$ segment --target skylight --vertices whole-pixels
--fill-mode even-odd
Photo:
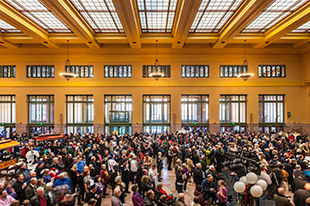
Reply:
[[[190,32],[197,32],[214,33],[218,33],[220,30],[234,13],[244,1],[245,0],[203,0],[197,13],[193,23],[191,27]]]
[[[51,33],[66,33],[71,32],[53,13],[38,0],[4,0],[16,9],[22,13],[31,20],[47,31]]]
[[[309,0],[276,0],[268,7],[254,20],[241,32],[246,33],[251,33],[249,32],[258,33],[263,33],[275,25],[298,9]]]
[[[137,0],[138,9],[140,20],[142,31],[143,32],[171,32],[172,30],[173,25],[177,6],[178,0]]]
[[[121,23],[113,3],[112,0],[70,0],[76,8],[96,33],[107,32],[113,33],[114,32],[119,33],[123,33],[124,31]]]
[[[310,21],[302,25],[296,29],[291,32],[293,33],[309,33],[310,31]]]
[[[0,32],[5,33],[20,33],[21,31],[12,26],[4,21],[0,19]]]

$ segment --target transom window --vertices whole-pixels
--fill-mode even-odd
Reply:
[[[82,134],[89,132],[92,133],[93,131],[94,109],[93,100],[93,96],[91,95],[67,95],[66,100],[67,98],[67,109],[66,122],[67,132],[70,133],[75,133],[79,132]]]
[[[220,65],[220,77],[223,78],[237,78],[237,75],[241,73],[246,73],[247,71],[247,66],[239,65]]]
[[[104,68],[104,77],[107,78],[131,78],[132,76],[132,66],[130,65],[105,65]]]
[[[143,78],[151,78],[150,75],[153,72],[160,72],[164,74],[164,77],[162,78],[170,78],[170,65],[161,65],[156,67],[155,65],[143,65]]]
[[[220,98],[220,123],[222,128],[220,129],[223,131],[245,131],[246,123],[246,95],[221,95]]]
[[[27,65],[27,77],[30,78],[54,78],[54,66],[52,65]]]
[[[171,32],[173,26],[178,0],[137,0],[138,12],[139,14],[142,31],[143,32]]]
[[[143,121],[144,131],[152,133],[156,133],[154,132],[161,133],[166,131],[166,130],[170,131],[170,95],[143,95]]]
[[[75,73],[77,78],[93,78],[93,66],[91,65],[72,65],[67,67],[66,66],[66,71],[69,72]]]
[[[286,76],[286,66],[284,65],[259,65],[258,68],[258,74],[260,78],[282,78]]]
[[[182,95],[181,102],[181,108],[182,126],[198,126],[205,127],[208,125],[209,117],[209,96],[207,95]]]
[[[16,76],[16,70],[15,65],[0,65],[0,78],[15,78]]]
[[[181,73],[182,78],[205,78],[209,77],[209,66],[207,65],[182,65],[182,75]]]
[[[54,129],[54,96],[52,95],[30,95],[29,97],[28,95],[29,113],[29,123],[28,125],[30,134],[31,133],[35,133],[35,132],[39,134],[42,133],[44,134],[49,133]]]
[[[127,133],[131,134],[132,118],[132,96],[130,95],[105,95],[105,132],[108,133],[112,133],[116,131],[119,133],[117,134],[123,134]]]

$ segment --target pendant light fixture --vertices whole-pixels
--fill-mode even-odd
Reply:
[[[243,62],[242,68],[243,72],[237,75],[237,77],[243,79],[245,81],[246,81],[250,78],[254,76],[254,74],[252,73],[250,73],[250,69],[249,69],[247,60],[246,59],[246,40],[244,40],[245,50],[245,58]],[[246,70],[247,72],[244,71]]]
[[[69,58],[69,40],[67,40],[67,59],[65,63],[64,70],[62,73],[59,74],[62,76],[68,81],[73,78],[76,77],[76,73],[75,75],[74,73],[70,71],[71,64]]]
[[[164,77],[164,73],[161,72],[161,69],[158,58],[158,40],[156,40],[156,58],[152,71],[149,75],[149,77],[153,77],[157,82],[159,80],[157,79]]]

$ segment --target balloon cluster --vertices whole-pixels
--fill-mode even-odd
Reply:
[[[258,180],[258,178],[256,174],[252,172],[250,172],[245,176],[241,177],[239,181],[234,184],[234,189],[237,193],[241,193],[245,192],[247,184],[248,185],[252,185],[250,192],[253,197],[258,197],[262,196],[263,192],[264,191],[266,190],[268,185],[267,184],[265,180]]]

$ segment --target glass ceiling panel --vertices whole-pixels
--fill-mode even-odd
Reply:
[[[171,32],[173,26],[178,0],[137,0],[138,10],[142,31],[143,32]]]
[[[234,13],[244,1],[245,0],[203,0],[197,13],[193,23],[191,27],[190,32],[194,33],[194,32],[217,33],[220,31],[220,30]]]
[[[296,29],[291,32],[293,33],[309,33],[310,31],[310,21],[302,25]]]
[[[0,19],[0,32],[5,33],[20,33],[21,31],[12,26],[4,21]]]
[[[76,8],[96,33],[107,32],[112,32],[123,33],[124,31],[122,25],[118,16],[112,0],[70,0]]]
[[[271,4],[255,19],[241,32],[246,33],[251,33],[249,32],[261,33],[265,32],[272,27],[291,14],[305,4],[308,0],[276,0]]]
[[[31,20],[47,31],[51,33],[67,33],[72,31],[66,27],[53,13],[38,0],[4,0],[16,9],[22,13]]]

